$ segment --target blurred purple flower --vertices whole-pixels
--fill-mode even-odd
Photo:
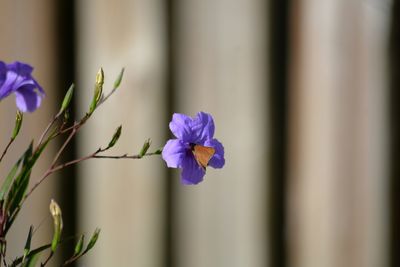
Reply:
[[[6,64],[0,60],[0,100],[14,93],[16,97],[16,104],[19,110],[23,112],[33,112],[40,106],[42,98],[44,97],[44,92],[42,88],[31,75],[33,68],[29,65],[18,61],[10,64]]]
[[[214,168],[221,168],[225,165],[224,152],[224,147],[218,140],[213,138],[215,128],[213,119],[211,115],[200,111],[194,118],[188,117],[187,115],[175,113],[169,125],[170,129],[177,139],[170,139],[163,148],[162,157],[166,162],[168,167],[173,168],[182,168],[181,178],[182,184],[197,184],[202,181],[206,170],[206,166],[210,166]]]

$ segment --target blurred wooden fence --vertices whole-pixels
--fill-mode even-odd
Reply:
[[[88,124],[77,142],[77,156],[85,155],[108,143],[116,127],[123,124],[123,134],[112,154],[137,153],[145,139],[151,138],[153,148],[161,147],[169,137],[168,123],[174,111],[193,115],[200,110],[212,113],[216,124],[216,136],[225,145],[226,165],[222,170],[209,170],[203,183],[197,186],[180,186],[178,170],[168,171],[159,157],[132,161],[90,161],[79,166],[76,187],[71,176],[62,186],[64,209],[73,209],[72,197],[76,202],[77,227],[69,230],[90,233],[96,226],[102,229],[101,237],[95,249],[78,266],[228,266],[315,267],[396,266],[396,260],[390,261],[391,217],[398,209],[390,211],[389,194],[390,176],[390,143],[396,136],[389,137],[389,79],[388,50],[393,2],[376,0],[276,1],[249,0],[161,1],[153,0],[79,1],[57,4],[43,0],[26,3],[3,1],[0,11],[0,61],[20,60],[30,62],[47,92],[46,100],[38,113],[27,116],[22,141],[39,131],[56,108],[54,98],[59,98],[74,77],[78,83],[76,93],[76,115],[84,114],[90,101],[95,74],[100,66],[104,67],[106,78],[105,89],[109,89],[121,68],[126,67],[126,75],[121,88]],[[23,247],[23,239],[30,223],[39,223],[47,214],[48,203],[61,182],[54,176],[47,192],[37,193],[37,200],[21,219],[25,224],[16,228],[10,250],[14,253]],[[6,136],[15,111],[12,98],[1,102],[1,137]],[[69,211],[69,224],[74,225],[74,219]],[[16,157],[22,145],[11,154]],[[2,146],[7,138],[0,138]]]

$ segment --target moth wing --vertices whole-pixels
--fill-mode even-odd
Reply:
[[[215,149],[211,147],[208,147],[199,145],[195,145],[194,148],[194,155],[197,161],[201,167],[206,168],[210,160],[213,156],[215,153]]]

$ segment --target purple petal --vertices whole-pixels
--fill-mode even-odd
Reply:
[[[1,61],[0,62],[0,89],[2,85],[6,79],[7,72],[7,68],[5,63]]]
[[[40,106],[42,97],[41,95],[35,92],[35,86],[25,85],[17,90],[16,92],[15,90],[16,100],[16,104],[19,110],[23,112],[32,112],[34,111]]]
[[[192,134],[195,139],[196,140],[192,140],[193,143],[202,144],[207,140],[213,138],[215,129],[214,122],[212,117],[210,114],[203,112],[199,112],[196,116],[191,123],[191,126]]]
[[[182,162],[181,182],[186,185],[192,185],[200,183],[202,181],[205,174],[205,170],[198,164],[194,157],[192,153],[188,154],[187,155]]]
[[[17,61],[10,64],[7,64],[7,69],[16,73],[21,76],[32,78],[30,77],[33,70],[33,67],[27,64],[20,62]]]
[[[172,139],[167,142],[162,151],[162,157],[167,164],[168,167],[173,168],[178,168],[182,167],[182,162],[183,160],[186,156],[188,149],[186,144],[180,140],[178,139]]]
[[[208,163],[208,166],[210,166],[214,168],[221,168],[223,167],[225,163],[224,154],[224,148],[222,144],[216,139],[210,139],[212,140],[207,140],[204,145],[207,146],[213,147],[215,149],[215,153]]]
[[[175,136],[175,137],[184,141],[190,142],[192,138],[192,132],[190,126],[192,119],[186,115],[177,113],[174,113],[173,116],[172,120],[169,125],[171,131]]]

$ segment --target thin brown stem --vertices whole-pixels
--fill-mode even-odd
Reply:
[[[2,154],[0,158],[0,163],[2,160],[6,154],[9,148],[15,139],[14,138],[10,138],[10,139]]]
[[[66,147],[72,139],[74,135],[75,135],[79,128],[79,127],[75,128],[74,128],[59,150],[56,155],[50,167],[51,170],[55,165],[56,165],[57,161]]]
[[[38,146],[39,148],[41,144],[42,144],[45,137],[53,125],[57,120],[61,114],[62,113],[59,113],[55,115],[52,120],[47,126],[46,128],[41,135],[38,142]]]
[[[52,250],[49,255],[45,261],[44,263],[41,263],[41,267],[44,267],[50,260],[54,254],[54,253]]]
[[[131,155],[125,154],[117,156],[101,155],[94,155],[93,158],[108,159],[141,159],[142,157],[149,156],[158,155],[161,153],[157,152],[153,152],[151,153],[147,153],[142,156],[138,155]]]

